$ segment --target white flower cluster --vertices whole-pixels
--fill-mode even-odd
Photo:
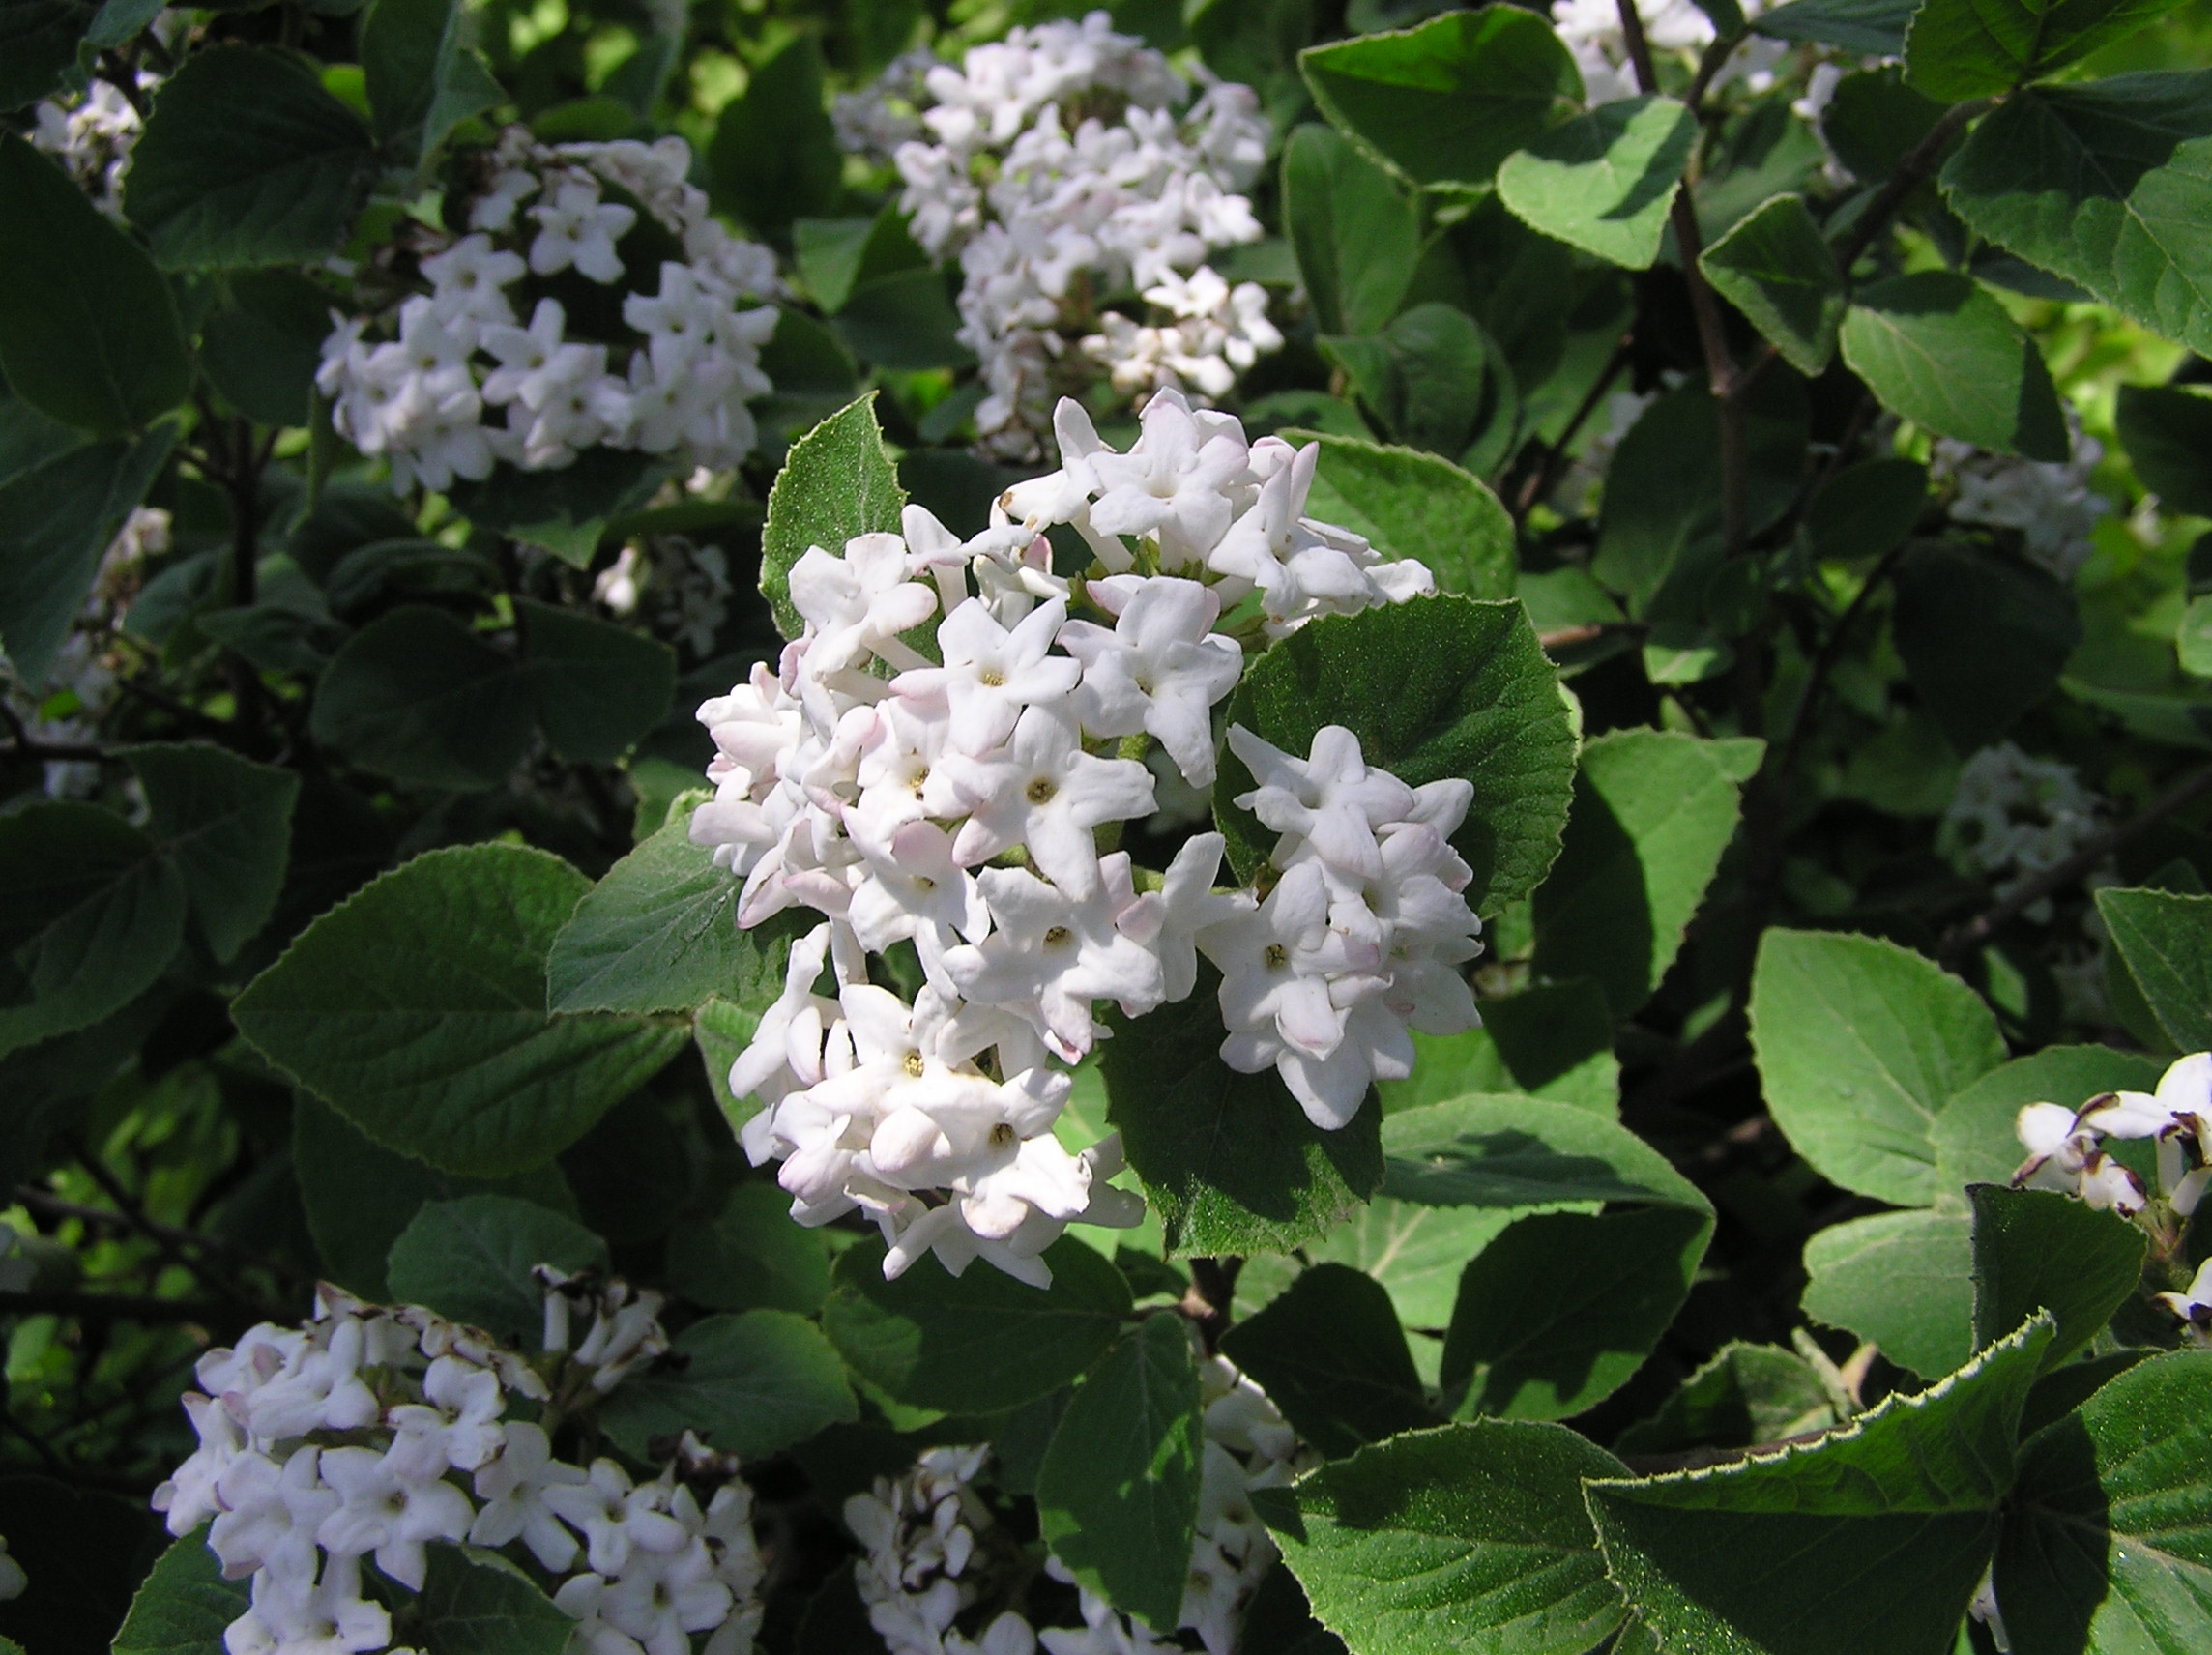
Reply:
[[[846,1523],[867,1551],[855,1570],[859,1590],[891,1655],[1033,1655],[1040,1642],[1049,1655],[1164,1655],[1180,1647],[1087,1590],[1079,1591],[1081,1626],[1038,1626],[1015,1608],[1004,1609],[973,1638],[955,1627],[958,1616],[994,1597],[993,1572],[1020,1560],[976,1487],[990,1455],[987,1446],[932,1448],[904,1477],[878,1480],[873,1494],[852,1496],[845,1508]],[[1252,1490],[1287,1485],[1311,1460],[1266,1394],[1224,1357],[1204,1358],[1200,1372],[1205,1435],[1203,1477],[1192,1559],[1178,1625],[1196,1632],[1209,1655],[1232,1655],[1253,1592],[1279,1553],[1250,1499]],[[1072,1582],[1056,1558],[1045,1569],[1056,1581]]]
[[[1574,58],[1585,83],[1586,103],[1592,107],[1640,95],[1631,64],[1616,0],[1555,0],[1550,12],[1557,31]],[[1716,38],[1712,22],[1693,0],[1638,0],[1638,11],[1648,45],[1655,54],[1685,54],[1694,58]],[[1763,94],[1775,83],[1777,67],[1790,50],[1790,44],[1748,33],[1737,44],[1713,83],[1716,87],[1740,78],[1752,94]],[[1743,0],[1745,17],[1756,17],[1763,8],[1761,0]]]
[[[296,1329],[258,1324],[234,1347],[203,1355],[184,1403],[200,1446],[152,1496],[178,1537],[211,1521],[207,1537],[228,1579],[250,1578],[250,1608],[225,1631],[227,1655],[330,1655],[387,1650],[393,1639],[390,1612],[362,1580],[364,1558],[395,1584],[422,1589],[430,1543],[498,1548],[517,1542],[559,1585],[553,1600],[578,1622],[569,1647],[580,1655],[691,1655],[693,1633],[710,1633],[705,1655],[747,1655],[760,1619],[761,1561],[751,1525],[751,1495],[732,1462],[702,1449],[689,1435],[661,1477],[639,1485],[608,1458],[583,1467],[555,1459],[548,1430],[563,1409],[585,1405],[667,1346],[655,1320],[659,1295],[544,1271],[548,1359],[532,1360],[420,1307],[374,1308],[324,1285],[311,1321]],[[507,1416],[511,1398],[544,1406],[538,1420]],[[571,1322],[579,1312],[591,1320],[583,1339],[570,1343]],[[721,1481],[703,1507],[691,1483]]]
[[[618,617],[643,616],[655,634],[674,638],[702,660],[711,654],[727,617],[732,587],[725,551],[716,544],[700,545],[683,535],[658,535],[624,547],[615,564],[597,576],[593,596]]]
[[[2100,830],[2101,798],[2081,785],[2077,769],[2061,761],[2032,757],[2009,740],[1980,749],[1964,765],[1941,825],[1941,840],[1973,870],[1992,879],[1998,894],[2004,895],[2070,857]],[[2048,920],[2052,910],[2047,901],[2031,906],[2026,915],[2040,923]]]
[[[1474,955],[1477,921],[1459,894],[1471,876],[1448,844],[1472,796],[1461,779],[1413,788],[1364,763],[1353,733],[1332,725],[1294,756],[1235,726],[1227,738],[1261,784],[1238,799],[1280,835],[1270,891],[1215,892],[1223,835],[1199,834],[1142,894],[1127,852],[1100,852],[1097,834],[1155,810],[1154,776],[1139,758],[1155,740],[1186,783],[1209,788],[1217,770],[1211,711],[1241,675],[1240,645],[1212,628],[1225,608],[1257,594],[1272,631],[1434,590],[1419,564],[1382,562],[1361,538],[1302,516],[1316,456],[1161,392],[1128,454],[1107,449],[1072,401],[1059,410],[1063,470],[1009,490],[986,532],[964,545],[924,509],[909,507],[902,529],[806,552],[789,571],[790,598],[806,624],[779,663],[699,709],[719,751],[689,834],[744,879],[738,922],[748,928],[796,904],[827,917],[792,947],[785,988],[730,1074],[733,1093],[764,1103],[742,1133],[754,1163],[776,1158],[800,1222],[818,1225],[860,1208],[884,1230],[892,1276],[931,1250],[956,1274],[977,1256],[1040,1287],[1051,1279],[1038,1254],[1072,1222],[1133,1225],[1142,1205],[1105,1183],[1121,1164],[1115,1138],[1074,1156],[1052,1136],[1077,1063],[1101,1035],[1096,1001],[1137,1016],[1193,993],[1201,949],[1223,971],[1224,1059],[1244,1073],[1276,1067],[1312,1119],[1333,1129],[1353,1116],[1375,1077],[1403,1077],[1413,1056],[1406,1024],[1441,1033],[1472,1026],[1473,1001],[1454,967]],[[911,944],[927,983],[912,1004],[870,980],[865,956]],[[1073,523],[1105,569],[1081,584],[1054,573],[1044,526]],[[913,641],[938,615],[933,659]]]
[[[512,128],[491,155],[491,181],[470,205],[470,232],[419,263],[430,291],[408,296],[396,309],[396,338],[371,343],[372,317],[341,318],[325,342],[317,385],[332,401],[335,427],[365,455],[388,459],[394,492],[485,478],[500,461],[533,472],[566,467],[593,446],[640,450],[689,468],[729,469],[752,450],[758,432],[747,405],[772,389],[757,363],[779,315],[771,305],[740,306],[777,292],[772,255],[763,247],[737,239],[709,215],[706,194],[687,182],[691,152],[681,138],[541,146]],[[638,225],[639,209],[606,196],[610,185],[639,203],[684,256],[659,262],[655,291],[626,290],[621,300],[622,338],[571,338],[568,309],[544,284],[568,273],[599,287],[622,288],[628,273],[620,247]],[[516,300],[538,294],[525,326]],[[504,425],[486,422],[493,408],[506,409]]]
[[[2017,531],[2026,557],[2068,585],[2094,550],[2096,525],[2112,511],[2109,501],[2089,489],[2089,478],[2103,456],[2102,445],[2083,432],[2071,406],[2065,410],[2071,435],[2071,455],[2066,462],[2041,462],[1987,451],[1951,439],[1937,439],[1933,446],[1930,467],[1932,479],[1955,486],[1948,513],[1955,522]]]
[[[42,100],[34,109],[34,124],[26,135],[34,147],[55,157],[105,216],[121,220],[122,213],[122,184],[142,125],[135,106],[120,88],[106,80],[94,77],[83,92],[68,100]],[[149,92],[160,84],[160,76],[140,72],[136,83],[141,92]]]
[[[1106,13],[1012,30],[1004,41],[972,48],[958,66],[901,58],[873,92],[840,102],[840,127],[854,146],[893,154],[915,237],[934,259],[958,255],[964,271],[959,338],[979,358],[986,395],[975,415],[988,450],[1016,459],[1038,453],[1056,391],[1076,391],[1102,366],[1119,392],[1133,397],[1169,388],[1218,397],[1254,360],[1283,344],[1257,283],[1229,284],[1204,262],[1212,249],[1260,239],[1262,229],[1244,193],[1266,161],[1267,127],[1250,88],[1209,81],[1179,119],[1189,87],[1159,53],[1113,30]],[[1152,311],[1133,317],[1104,305],[1131,288]]]

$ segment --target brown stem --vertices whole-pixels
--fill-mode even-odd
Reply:
[[[208,1289],[234,1303],[252,1309],[252,1301],[226,1274],[215,1268],[208,1261],[187,1255],[183,1234],[152,1221],[125,1185],[83,1142],[73,1136],[66,1140],[75,1160],[116,1205],[117,1211],[132,1230],[145,1236],[167,1263],[187,1272]]]
[[[1235,1284],[1244,1263],[1240,1257],[1200,1258],[1190,1260],[1191,1286],[1176,1308],[1197,1325],[1206,1351],[1212,1355],[1229,1324]]]
[[[1635,0],[1616,0],[1616,7],[1627,49],[1640,90],[1647,95],[1658,91],[1655,67],[1637,5]]]
[[[2004,925],[2035,903],[2066,887],[2089,873],[2103,860],[2176,812],[2212,793],[2212,766],[2207,766],[2188,775],[2133,817],[2086,841],[2075,854],[2028,881],[1982,914],[1953,929],[1942,941],[1936,958],[1951,965],[1980,945]]]
[[[1974,117],[1990,106],[1991,99],[1952,105],[1915,147],[1903,157],[1887,182],[1854,222],[1848,235],[1836,248],[1837,263],[1846,277],[1903,203],[1934,170],[1953,137]]]
[[[1534,505],[1549,495],[1569,463],[1572,443],[1632,358],[1633,334],[1624,334],[1600,373],[1570,417],[1557,439],[1549,447],[1543,463],[1517,494],[1513,511],[1516,522],[1526,517]]]

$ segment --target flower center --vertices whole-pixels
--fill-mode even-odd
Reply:
[[[1071,939],[1071,933],[1068,927],[1057,925],[1047,930],[1042,940],[1045,945],[1054,947],[1065,945]]]
[[[903,1060],[903,1068],[910,1077],[919,1078],[924,1071],[924,1062],[918,1052],[909,1052]]]
[[[1031,804],[1040,806],[1047,803],[1055,797],[1057,790],[1056,785],[1050,777],[1038,776],[1031,781],[1025,791],[1025,796]]]

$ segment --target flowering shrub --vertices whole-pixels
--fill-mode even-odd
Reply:
[[[915,0],[471,0],[175,7],[0,4],[0,1655],[2164,1655],[2212,1649],[2212,437],[2204,45],[2187,13],[1970,0],[1563,0],[1550,8],[1214,0],[1100,10]]]

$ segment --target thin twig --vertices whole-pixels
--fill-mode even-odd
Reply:
[[[1977,115],[1990,106],[1990,99],[1953,105],[1939,118],[1924,138],[1903,157],[1887,182],[1854,221],[1848,235],[1835,249],[1836,262],[1848,280],[1850,271],[1904,202],[1934,170],[1953,137]]]
[[[290,1265],[256,1253],[228,1238],[163,1224],[141,1213],[136,1219],[111,1209],[69,1202],[32,1184],[16,1186],[12,1198],[34,1212],[50,1217],[102,1225],[120,1230],[139,1230],[182,1245],[200,1247],[228,1257],[244,1267],[260,1269],[295,1285],[312,1285],[312,1276]]]
[[[1228,1326],[1236,1283],[1244,1260],[1235,1256],[1219,1258],[1197,1257],[1191,1260],[1191,1286],[1176,1308],[1196,1325],[1207,1352],[1211,1355]]]
[[[205,1300],[171,1299],[155,1296],[55,1291],[0,1292],[0,1316],[54,1315],[83,1321],[122,1321],[148,1323],[185,1322],[223,1327],[251,1322],[256,1313],[237,1305]]]
[[[250,1308],[253,1303],[226,1274],[214,1268],[207,1260],[190,1258],[176,1233],[152,1221],[125,1185],[82,1141],[73,1135],[65,1139],[74,1158],[112,1202],[131,1227],[150,1240],[166,1262],[186,1271],[220,1296]]]
[[[1517,523],[1556,487],[1571,457],[1569,451],[1572,443],[1633,357],[1633,335],[1624,334],[1609,360],[1572,414],[1557,439],[1549,448],[1542,465],[1517,494],[1513,513]]]
[[[2039,901],[2074,884],[2093,870],[2103,860],[2176,812],[2212,794],[2212,766],[2207,766],[2188,775],[2133,817],[2087,840],[2076,853],[2021,886],[1982,914],[1951,930],[1939,944],[1937,959],[1946,964],[1953,963],[1983,944],[2002,926]]]

